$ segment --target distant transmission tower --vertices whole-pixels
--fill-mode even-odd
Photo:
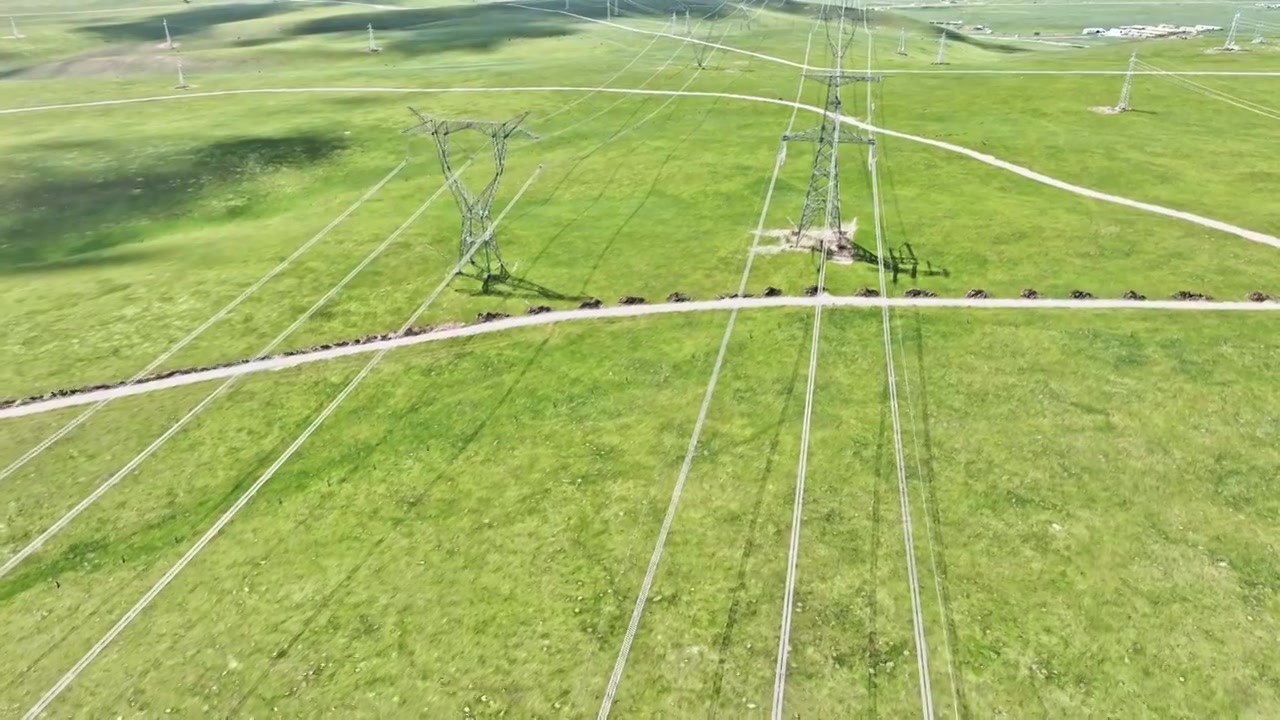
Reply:
[[[692,35],[692,30],[690,10],[687,7],[685,10],[685,35]]]
[[[469,263],[482,283],[482,291],[487,293],[493,286],[509,281],[510,274],[502,259],[490,213],[497,189],[505,170],[505,161],[509,138],[518,135],[537,140],[537,136],[519,127],[528,113],[522,114],[505,122],[494,122],[474,120],[447,120],[430,118],[410,108],[421,122],[404,132],[430,134],[436,143],[438,157],[449,186],[458,203],[462,218],[462,227],[458,250],[460,261],[469,257]],[[480,192],[474,195],[463,186],[452,165],[449,144],[450,135],[464,130],[473,130],[490,138],[494,162],[494,175]]]
[[[162,20],[165,34],[166,40],[164,47],[168,49],[172,49],[174,47],[169,28],[167,24],[167,18]]]
[[[16,20],[12,17],[10,18],[11,26],[11,39],[21,39],[26,37],[20,33],[16,24]]]
[[[381,52],[381,48],[376,45],[374,34],[374,30],[371,23],[367,27],[368,38],[367,43],[367,52],[371,54],[376,54]]]
[[[1241,13],[1238,12],[1234,17],[1228,33],[1227,39],[1222,47],[1223,50],[1233,51],[1239,49],[1236,43]]]
[[[846,143],[874,145],[874,139],[861,137],[849,131],[842,132],[842,115],[843,105],[840,93],[840,86],[857,82],[878,82],[882,78],[872,75],[847,73],[843,71],[843,58],[853,35],[834,37],[830,34],[830,20],[824,17],[828,31],[828,39],[835,61],[835,70],[825,72],[803,73],[805,77],[821,82],[826,88],[823,121],[818,128],[784,134],[783,141],[809,141],[817,144],[801,217],[796,229],[797,243],[818,224],[822,224],[824,231],[820,241],[820,250],[826,255],[838,248],[843,240],[851,247],[853,258],[876,262],[875,255],[845,237],[841,220],[838,151],[839,144]]]
[[[177,66],[178,81],[175,87],[177,89],[187,89],[190,87],[185,79],[181,61],[179,59]]]
[[[705,42],[699,43],[695,43],[693,49],[695,63],[699,69],[705,69],[707,64],[715,49],[711,44],[713,36],[713,28],[708,26],[705,37]]]
[[[931,64],[936,65],[944,65],[948,64],[946,57],[946,51],[947,33],[944,29],[940,37],[938,52],[935,61]]]
[[[1261,25],[1255,25],[1255,33],[1251,43],[1256,45],[1265,43],[1265,38],[1264,38]]]
[[[900,32],[897,50],[896,49],[896,54],[903,56],[907,56],[906,33],[905,27]]]
[[[1137,60],[1136,51],[1131,56],[1126,74],[1119,101],[1115,108],[1117,112],[1126,112],[1130,110],[1132,83]]]

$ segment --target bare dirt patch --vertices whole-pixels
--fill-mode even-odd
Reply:
[[[844,264],[852,264],[854,260],[854,251],[853,238],[857,228],[856,219],[845,224],[837,234],[824,229],[812,230],[799,235],[794,228],[767,231],[764,236],[777,240],[776,244],[761,245],[756,248],[756,254],[776,254],[784,252],[812,252],[825,250],[832,261]]]

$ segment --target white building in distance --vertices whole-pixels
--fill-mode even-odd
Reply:
[[[1082,30],[1082,35],[1087,35],[1126,38],[1148,38],[1181,37],[1193,36],[1205,33],[1222,31],[1223,27],[1206,25],[1186,26],[1177,26],[1165,24],[1152,26],[1148,25],[1129,25],[1112,28],[1089,27]]]

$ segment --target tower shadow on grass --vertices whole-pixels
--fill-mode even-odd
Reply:
[[[246,489],[269,458],[282,453],[287,444],[283,440],[257,455],[228,491],[218,500],[203,503],[194,513],[186,514],[172,512],[123,538],[114,533],[110,539],[74,543],[59,554],[42,560],[37,556],[17,567],[7,582],[0,586],[0,603],[5,602],[40,584],[58,581],[64,574],[90,578],[95,571],[104,570],[119,555],[121,565],[126,565],[130,556],[136,560],[124,584],[131,586],[154,572],[154,566],[151,560],[172,547],[168,541],[174,531],[173,521],[178,520],[203,527],[230,502],[230,497]],[[55,641],[46,643],[40,654],[9,679],[4,689],[13,690],[30,671],[60,649],[66,641],[77,637],[105,608],[118,602],[119,597],[108,594],[95,604],[89,614],[82,614],[76,622],[59,625],[67,628]],[[183,537],[173,537],[173,545],[180,545]]]
[[[590,296],[564,294],[525,278],[512,276],[502,280],[495,280],[489,290],[478,288],[463,289],[457,292],[466,295],[480,297],[519,298],[538,298],[550,300],[569,301],[584,301]],[[473,274],[462,272],[457,277],[465,277],[481,283],[482,279]]]
[[[934,455],[930,424],[922,313],[917,310],[914,314],[915,325],[917,405],[920,411],[921,439],[923,443],[922,475],[921,482],[925,492],[926,509],[931,525],[931,536],[933,559],[936,564],[936,575],[943,606],[940,610],[945,616],[945,631],[949,639],[950,653],[948,660],[954,670],[954,689],[958,706],[959,717],[964,720],[972,717],[965,688],[963,669],[955,660],[955,651],[959,644],[952,606],[948,575],[946,545],[943,535],[943,525],[934,482]],[[913,436],[917,431],[914,422],[912,428]]]
[[[887,442],[888,389],[887,380],[882,386],[882,398],[880,404],[879,422],[874,457],[871,508],[871,528],[867,555],[869,586],[866,592],[867,638],[865,655],[869,717],[879,718],[878,695],[878,679],[883,662],[878,627],[879,613],[878,590],[879,555],[882,544],[882,501],[881,484],[888,478],[885,466]]]
[[[922,314],[918,310],[914,315],[918,391],[916,395],[921,418],[923,450],[918,479],[924,491],[925,512],[928,516],[931,563],[936,569],[937,594],[941,596],[940,612],[944,618],[946,636],[949,640],[949,679],[954,671],[953,686],[959,719],[966,720],[972,717],[966,694],[962,668],[956,664],[954,652],[958,645],[947,572],[945,543],[934,483],[934,458],[929,422],[927,383],[925,372]],[[880,421],[876,450],[876,479],[872,502],[872,526],[870,556],[870,575],[873,585],[868,598],[869,628],[867,646],[868,673],[867,686],[871,717],[879,717],[877,680],[885,663],[902,655],[903,648],[882,649],[877,627],[879,607],[875,592],[875,586],[882,532],[881,483],[896,484],[896,457],[885,455],[888,447],[886,421],[890,410],[888,376],[882,386]],[[918,430],[914,419],[910,424],[913,437]],[[908,387],[908,404],[912,399]]]
[[[634,219],[649,201],[657,189],[662,176],[668,165],[681,147],[702,128],[722,99],[717,97],[708,106],[699,119],[671,149],[663,159],[642,199],[603,245],[583,283],[581,291],[586,293],[586,289],[623,231]],[[621,169],[622,163],[618,163],[614,170],[614,176]],[[604,146],[601,144],[591,151],[587,156]],[[623,130],[618,130],[610,139],[617,136]],[[632,127],[629,122],[624,128]],[[640,110],[638,106],[633,115]],[[666,105],[658,107],[660,111]]]
[[[607,181],[595,183],[596,191],[593,197],[580,209],[576,215],[563,225],[547,239],[529,263],[530,268],[535,267],[546,255],[549,250],[569,229],[579,222],[598,206],[607,190],[614,186],[614,180],[625,165],[622,161],[614,164]],[[554,186],[539,205],[548,205],[560,189],[573,175],[579,166],[599,148],[599,146],[591,151],[576,158],[559,182]],[[586,283],[585,280],[578,294],[585,300]],[[631,118],[638,112],[638,108],[631,114]]]
[[[344,592],[378,552],[412,516],[412,509],[429,502],[430,496],[462,457],[475,443],[523,381],[543,353],[551,338],[547,336],[530,355],[524,365],[497,401],[456,448],[431,481],[422,485],[425,490],[409,499],[406,511],[324,595],[319,604],[308,613],[299,629],[271,653],[268,662],[236,700],[226,717],[238,716],[242,708],[280,661],[286,658],[299,641],[315,628],[323,615]],[[299,527],[312,527],[312,521],[322,509],[328,509],[335,498],[330,497],[325,502],[313,504]],[[417,419],[421,402],[413,404],[410,410],[398,416],[397,429]],[[353,471],[368,458],[368,454],[360,454],[347,466]],[[269,549],[265,557],[270,557],[284,543],[284,538]],[[387,560],[379,568],[385,568],[392,560]]]
[[[726,655],[733,642],[743,608],[743,595],[748,585],[747,571],[757,546],[757,532],[786,419],[789,415],[800,375],[799,371],[804,348],[803,344],[795,344],[796,351],[789,383],[773,433],[767,444],[766,460],[757,482],[758,487],[752,507],[751,518],[745,533],[742,553],[737,567],[735,584],[730,594],[731,600],[717,644],[717,662],[712,686],[710,715],[714,718],[719,716],[720,702],[723,691],[723,682],[726,671]]]
[[[922,275],[926,277],[951,277],[951,272],[947,267],[935,266],[928,260],[919,260],[912,246],[894,182],[893,164],[886,161],[881,163],[878,158],[886,158],[885,145],[881,143],[876,146],[877,158],[877,165],[888,189],[887,196],[893,215],[897,222],[898,232],[903,241],[896,250],[890,249],[889,254],[893,264],[892,282],[896,285],[903,274],[912,279],[916,279]],[[877,104],[883,109],[883,89],[879,88],[881,95]],[[881,123],[888,124],[881,109]],[[921,262],[925,263],[923,270],[919,267]]]

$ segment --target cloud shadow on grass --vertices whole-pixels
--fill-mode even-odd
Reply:
[[[946,35],[948,41],[970,46],[984,51],[1005,54],[1022,54],[1032,52],[1029,48],[982,39],[978,37],[959,32],[946,28],[935,27],[935,36]]]
[[[69,270],[104,269],[150,261],[162,253],[152,250],[133,249],[112,253],[108,255],[84,255],[28,264],[20,264],[14,265],[0,264],[0,277],[6,276],[31,275]]]
[[[606,19],[605,2],[572,5],[569,11],[578,17],[562,13],[565,5],[557,0],[535,0],[520,7],[495,3],[455,5],[403,10],[370,10],[313,19],[296,24],[286,31],[290,36],[299,37],[338,34],[357,36],[371,24],[375,31],[389,33],[378,37],[379,44],[389,51],[419,54],[453,51],[487,51],[514,40],[566,37],[575,33],[584,22],[581,18]],[[672,12],[683,13],[686,6],[695,18],[721,19],[739,11],[737,7],[711,2],[686,4],[667,0],[638,4],[622,3],[623,16],[669,18]],[[527,8],[534,8],[556,12],[537,12]]]
[[[164,43],[164,24],[167,19],[170,35],[175,38],[199,34],[214,26],[260,19],[288,13],[307,7],[300,3],[250,3],[222,5],[179,10],[176,4],[173,12],[158,14],[127,22],[90,25],[79,27],[80,32],[95,35],[106,41],[116,42],[153,41],[157,43]]]
[[[487,51],[514,40],[565,37],[575,32],[571,26],[581,22],[568,16],[537,12],[496,4],[478,4],[404,10],[372,10],[319,18],[299,23],[285,30],[286,34],[295,37],[330,35],[360,35],[370,25],[378,32],[389,34],[377,36],[378,43],[387,51],[420,54],[454,51]]]
[[[192,152],[176,153],[141,167],[121,168],[106,176],[85,175],[71,176],[56,170],[30,173],[35,181],[0,187],[0,274],[74,268],[123,262],[125,258],[92,258],[85,257],[118,246],[140,242],[147,239],[141,225],[178,218],[205,190],[244,181],[275,170],[320,163],[344,150],[346,141],[323,136],[302,135],[285,137],[248,137],[211,143]],[[228,207],[227,214],[242,214],[253,207],[253,199]]]

